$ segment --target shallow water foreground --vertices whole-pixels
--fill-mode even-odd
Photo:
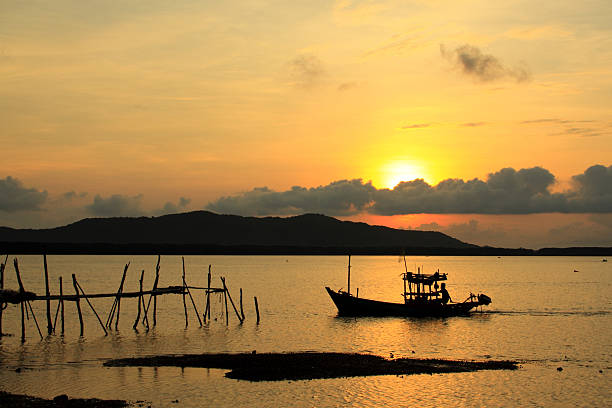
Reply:
[[[78,319],[72,304],[66,304],[66,334],[40,340],[32,321],[28,321],[26,344],[20,344],[19,308],[11,305],[4,312],[4,331],[14,335],[0,339],[0,380],[3,390],[49,398],[65,393],[72,397],[138,400],[150,401],[154,406],[320,406],[510,406],[604,406],[612,399],[609,375],[612,368],[611,265],[595,258],[571,257],[407,257],[409,270],[421,265],[428,274],[438,269],[449,274],[448,289],[455,300],[463,300],[471,291],[489,294],[494,303],[472,316],[441,319],[382,318],[339,318],[323,287],[327,285],[335,289],[346,287],[346,257],[190,256],[185,258],[188,284],[205,287],[208,264],[212,264],[213,277],[225,276],[234,301],[243,287],[246,319],[242,326],[232,314],[227,326],[221,297],[212,297],[213,322],[201,328],[191,311],[186,329],[181,295],[159,298],[157,327],[148,330],[131,328],[136,314],[136,301],[122,301],[119,329],[105,336],[87,306],[82,304],[85,317],[85,337],[79,338]],[[226,378],[223,369],[160,367],[103,367],[107,359],[167,354],[252,352],[301,352],[305,351],[363,353],[383,356],[480,360],[520,360],[520,370],[401,376],[381,376],[253,383]],[[74,272],[86,293],[116,291],[126,262],[131,262],[125,290],[137,290],[141,270],[145,269],[145,288],[152,285],[156,256],[48,256],[52,292],[57,292],[57,278],[61,275],[66,283]],[[402,289],[400,275],[405,269],[396,257],[352,257],[352,288],[359,288],[359,296],[399,302]],[[19,256],[25,289],[44,294],[41,256]],[[182,273],[180,257],[162,257],[160,286],[179,285]],[[113,300],[94,299],[95,308],[105,317]],[[253,295],[260,299],[261,323],[255,324]],[[33,303],[40,325],[45,314],[43,302]],[[16,288],[14,273],[9,267],[5,281],[6,287]],[[204,298],[200,291],[193,294],[199,310],[203,310]]]

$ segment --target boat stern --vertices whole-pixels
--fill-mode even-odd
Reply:
[[[484,294],[479,294],[477,297],[479,305],[489,305],[491,302],[492,301],[490,297]]]

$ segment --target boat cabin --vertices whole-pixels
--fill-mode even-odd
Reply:
[[[439,270],[432,274],[422,274],[419,266],[417,273],[409,272],[403,273],[402,276],[404,283],[404,291],[403,295],[405,303],[411,303],[416,302],[420,303],[431,302],[441,302],[442,293],[438,282],[447,280],[447,273],[439,273]]]

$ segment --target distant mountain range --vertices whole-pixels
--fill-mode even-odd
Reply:
[[[103,248],[140,251],[156,253],[159,249],[193,252],[260,252],[267,253],[282,252],[324,252],[343,253],[393,250],[396,254],[403,250],[425,249],[471,249],[479,247],[461,241],[439,232],[431,231],[400,230],[382,226],[374,226],[358,222],[343,221],[323,215],[309,214],[285,218],[275,217],[245,217],[233,215],[221,215],[206,211],[196,211],[186,213],[149,217],[88,218],[65,226],[47,229],[16,229],[0,226],[0,245],[13,249],[18,243],[21,249],[38,247],[42,249],[64,248],[61,253],[71,248],[77,248],[76,252],[108,252]]]
[[[403,230],[357,222],[343,221],[323,215],[309,214],[291,217],[245,217],[233,215],[219,215],[205,210],[154,217],[139,217],[89,218],[61,227],[46,229],[16,229],[0,226],[0,254],[199,254],[335,254],[398,255],[403,254],[438,255],[577,255],[612,256],[612,248],[546,248],[538,250],[520,248],[513,249],[482,247],[464,242],[439,232],[431,231]]]

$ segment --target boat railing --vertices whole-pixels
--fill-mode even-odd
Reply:
[[[478,301],[478,296],[473,293],[470,293],[468,297],[462,302],[464,303],[469,302],[473,302]]]
[[[405,292],[404,295],[406,297],[412,296],[417,297],[437,297],[441,296],[441,292],[433,291],[431,292]]]
[[[417,273],[417,274],[410,272],[406,272],[401,275],[404,280],[413,283],[429,285],[434,283],[438,281],[443,281],[447,280],[447,274],[443,273],[441,274],[437,272],[433,274],[423,274]]]

